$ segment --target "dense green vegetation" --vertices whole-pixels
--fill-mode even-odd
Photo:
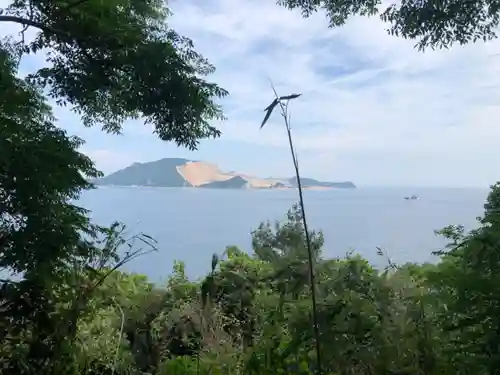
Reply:
[[[191,42],[167,27],[168,10],[161,0],[12,0],[8,8],[0,9],[0,24],[15,23],[39,30],[33,41],[3,39],[0,44],[0,266],[4,275],[0,285],[0,374],[84,375],[109,374],[216,374],[311,374],[317,371],[314,350],[319,343],[324,375],[393,375],[500,374],[500,184],[492,187],[479,228],[467,233],[460,227],[447,227],[440,232],[451,242],[437,264],[389,266],[378,271],[357,255],[342,259],[326,259],[322,256],[323,238],[321,232],[311,233],[317,281],[320,342],[313,340],[306,254],[301,210],[294,206],[282,224],[264,223],[254,231],[251,254],[232,247],[213,257],[209,273],[202,280],[188,280],[182,264],[178,262],[165,285],[153,285],[143,276],[120,272],[119,266],[154,249],[154,241],[146,235],[128,236],[121,224],[99,227],[89,221],[86,211],[70,203],[92,185],[87,180],[101,176],[89,159],[77,151],[83,141],[69,136],[57,126],[46,94],[59,105],[67,105],[80,115],[85,125],[101,124],[106,131],[119,132],[124,119],[141,117],[151,124],[160,138],[194,149],[200,139],[220,135],[209,121],[223,116],[216,100],[227,92],[204,79],[214,68],[194,50]],[[491,26],[498,23],[498,3],[482,1],[438,2],[404,0],[397,26],[407,29],[407,37],[418,38],[433,33],[431,39],[462,42],[491,34]],[[351,13],[369,13],[376,2],[356,1],[288,2],[288,6],[302,6],[307,13],[322,4],[337,24]],[[22,79],[16,74],[21,57],[43,50],[47,53],[47,66]],[[428,16],[422,27],[411,13],[418,8]]]
[[[281,224],[264,223],[253,232],[253,250],[250,255],[234,247],[227,248],[220,257],[214,256],[210,272],[203,280],[194,281],[186,278],[183,263],[177,263],[165,285],[152,285],[145,276],[113,271],[83,299],[77,294],[91,282],[96,285],[107,268],[98,270],[80,268],[74,276],[52,290],[54,305],[49,300],[40,306],[52,308],[51,315],[45,316],[44,324],[50,324],[51,335],[37,336],[43,327],[3,325],[2,366],[20,371],[20,366],[36,366],[40,355],[65,347],[66,366],[80,374],[314,374],[315,366],[310,316],[311,306],[308,290],[307,257],[305,250],[300,211],[295,206]],[[500,293],[498,275],[500,260],[498,255],[500,185],[495,185],[490,194],[480,228],[465,235],[460,228],[446,228],[443,232],[450,240],[450,248],[436,265],[407,264],[400,267],[391,264],[384,270],[376,270],[359,256],[348,256],[343,259],[327,259],[322,256],[323,237],[321,232],[311,233],[316,257],[323,370],[329,374],[498,374],[498,324]],[[67,319],[74,301],[80,302],[79,317],[72,333]],[[58,363],[60,353],[44,360]],[[4,287],[3,298],[9,301],[8,289]],[[26,314],[20,307],[11,313]]]

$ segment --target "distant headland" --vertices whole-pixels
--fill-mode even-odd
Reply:
[[[166,158],[155,161],[144,163],[136,163],[93,182],[97,185],[132,186],[168,187],[220,188],[225,189],[288,189],[297,187],[297,181],[295,177],[289,178],[262,178],[235,172],[223,172],[214,164],[202,161],[196,161],[179,158]],[[351,182],[324,182],[309,178],[301,178],[302,186],[307,189],[333,189],[337,188],[352,189],[357,187]]]

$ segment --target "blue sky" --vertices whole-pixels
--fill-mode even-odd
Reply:
[[[299,13],[280,8],[271,0],[209,0],[203,2],[192,0],[170,1],[173,14],[169,24],[180,33],[192,39],[197,47],[218,69],[210,78],[232,94],[222,102],[228,121],[216,124],[224,133],[220,139],[201,142],[199,151],[192,152],[158,140],[140,121],[126,123],[122,136],[106,135],[99,128],[85,129],[77,117],[66,109],[55,108],[61,127],[87,140],[82,150],[93,158],[101,170],[108,173],[138,161],[150,161],[165,157],[183,157],[217,163],[221,168],[265,176],[292,175],[284,129],[277,114],[261,132],[259,128],[264,109],[272,97],[267,77],[272,79],[281,94],[300,92],[304,95],[292,105],[292,125],[303,175],[328,180],[351,180],[360,185],[439,186],[486,186],[500,179],[500,109],[500,55],[500,40],[441,51],[416,52],[412,42],[388,36],[378,18],[351,18],[343,28],[328,29],[325,15],[318,14],[303,20]],[[43,65],[43,55],[25,57],[20,67],[24,73]],[[2,31],[16,36],[19,26],[2,24]],[[0,8],[7,1],[0,0]]]

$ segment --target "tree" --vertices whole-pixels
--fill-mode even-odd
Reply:
[[[82,143],[78,138],[70,137],[53,125],[54,118],[39,89],[16,77],[17,64],[13,57],[14,51],[7,46],[0,46],[0,173],[0,267],[21,277],[20,281],[5,280],[2,284],[1,299],[3,303],[0,319],[2,341],[10,342],[14,345],[20,337],[26,346],[25,355],[31,358],[31,363],[43,367],[46,360],[59,350],[52,339],[59,331],[56,327],[54,296],[59,294],[60,303],[72,303],[62,286],[67,286],[73,265],[84,259],[88,260],[95,253],[91,242],[81,240],[81,232],[93,236],[99,232],[99,228],[91,225],[83,210],[69,203],[71,199],[77,198],[81,190],[90,187],[85,177],[97,177],[98,173],[89,159],[75,150]],[[9,364],[11,368],[20,362],[13,357]]]
[[[3,42],[0,47],[0,268],[19,277],[2,280],[0,295],[0,336],[7,348],[19,348],[2,356],[2,367],[16,372],[31,371],[50,374],[67,368],[64,359],[77,333],[77,321],[85,314],[89,295],[103,277],[99,272],[102,267],[120,265],[116,247],[125,243],[118,227],[104,228],[91,224],[86,211],[71,202],[80,196],[81,191],[93,187],[86,179],[100,176],[89,158],[76,150],[84,141],[70,136],[53,124],[55,120],[39,86],[17,77],[19,46]]]
[[[496,37],[496,30],[499,24],[500,16],[500,3],[496,0],[403,0],[397,5],[393,4],[384,9],[380,6],[381,0],[324,0],[320,1],[312,0],[277,0],[278,4],[289,9],[300,9],[304,17],[308,17],[313,13],[320,10],[324,10],[329,20],[330,27],[342,26],[350,16],[372,16],[380,13],[380,17],[383,21],[391,23],[387,31],[392,35],[400,36],[406,39],[414,39],[418,41],[417,46],[420,51],[429,48],[447,48],[457,43],[461,45],[480,40],[490,40]]]
[[[167,20],[170,13],[162,0],[56,0],[13,0],[7,8],[0,10],[0,23],[10,22],[38,29],[38,34],[32,42],[21,41],[16,51],[19,57],[45,49],[49,67],[40,69],[29,76],[29,80],[49,91],[51,97],[60,105],[66,105],[82,116],[84,125],[102,124],[106,131],[118,133],[125,119],[143,117],[146,124],[153,124],[155,133],[163,140],[172,141],[195,150],[200,139],[219,136],[220,132],[208,122],[213,119],[223,119],[222,112],[215,99],[225,96],[227,92],[216,85],[200,78],[214,72],[214,67],[194,50],[192,42],[168,27]]]
[[[260,260],[272,263],[274,272],[270,277],[282,293],[286,294],[290,293],[295,296],[305,288],[308,284],[309,275],[308,268],[308,257],[304,227],[302,219],[302,212],[299,205],[295,204],[287,213],[287,220],[284,222],[275,222],[273,226],[270,222],[261,223],[257,229],[252,232],[252,246],[255,254]],[[313,259],[315,263],[319,260],[324,242],[323,232],[310,231],[309,235]]]
[[[447,251],[440,253],[445,261],[439,265],[441,272],[429,275],[432,281],[442,292],[442,300],[446,302],[447,308],[443,313],[446,317],[443,321],[444,329],[449,332],[454,342],[454,360],[463,368],[469,368],[468,373],[483,373],[491,375],[500,374],[500,277],[498,272],[500,264],[500,182],[492,186],[486,203],[483,217],[479,218],[479,228],[466,233],[463,227],[448,226],[439,232],[451,241]]]
[[[0,336],[6,343],[2,348],[2,368],[21,373],[58,374],[62,371],[70,373],[75,367],[73,343],[77,337],[79,320],[88,313],[92,293],[109,274],[107,268],[111,270],[123,263],[117,255],[118,246],[127,245],[118,226],[104,228],[91,224],[86,211],[71,203],[84,190],[92,187],[86,179],[101,176],[88,157],[76,151],[84,141],[70,136],[55,126],[55,119],[43,93],[44,89],[58,105],[67,105],[82,117],[83,123],[88,126],[100,123],[106,131],[118,133],[124,120],[143,116],[161,139],[194,149],[200,139],[219,136],[220,132],[209,124],[210,119],[222,119],[222,112],[215,99],[225,96],[227,92],[201,78],[215,70],[203,57],[195,52],[191,41],[178,35],[165,24],[169,11],[160,0],[113,0],[105,2],[97,0],[55,1],[47,0],[13,0],[9,6],[0,10],[0,23],[10,22],[24,25],[21,42],[3,38],[0,47],[0,266],[20,278],[2,280],[0,299]],[[18,64],[23,55],[45,51],[49,66],[33,72],[24,80],[17,77]],[[25,42],[24,33],[28,27],[38,29],[34,41]]]

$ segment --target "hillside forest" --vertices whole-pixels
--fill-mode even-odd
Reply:
[[[111,134],[121,133],[124,120],[142,118],[160,139],[194,150],[200,140],[221,136],[213,121],[225,118],[219,101],[229,93],[208,79],[215,68],[195,50],[192,41],[168,27],[169,8],[160,0],[9,0],[0,10],[0,207],[0,373],[20,375],[240,375],[452,375],[500,375],[500,184],[492,186],[477,228],[469,232],[456,225],[439,230],[450,242],[435,264],[391,264],[381,248],[379,256],[387,258],[387,268],[378,270],[354,253],[337,260],[324,257],[322,231],[311,231],[312,263],[308,259],[302,213],[298,205],[291,208],[281,223],[261,223],[253,232],[250,253],[231,246],[214,255],[205,278],[189,280],[182,263],[176,263],[164,285],[153,284],[146,276],[123,272],[121,267],[132,259],[156,250],[155,240],[144,234],[131,235],[120,222],[103,228],[89,220],[88,212],[74,203],[83,191],[94,187],[89,181],[102,176],[90,159],[79,151],[83,141],[66,133],[53,114],[53,106],[67,106],[81,117],[82,126],[98,126]],[[492,39],[500,18],[498,1],[406,0],[385,10],[374,0],[278,1],[277,6],[300,9],[305,17],[317,10],[329,17],[331,27],[341,26],[352,15],[379,16],[388,23],[393,36],[414,39],[421,50]],[[23,57],[37,53],[46,57],[46,66],[26,74],[18,70]],[[314,266],[318,337],[314,336],[308,266]],[[3,37],[4,25],[19,25],[20,38]],[[34,38],[24,38],[28,29],[37,33]]]

